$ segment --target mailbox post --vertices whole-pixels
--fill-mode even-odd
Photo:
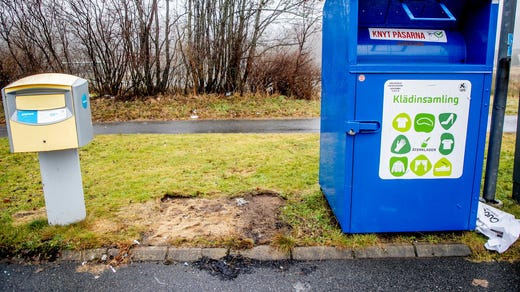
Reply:
[[[38,152],[44,193],[49,225],[66,225],[84,220],[86,213],[79,160],[78,148],[85,145],[93,139],[93,133],[87,81],[75,76],[63,74],[38,74],[21,79],[9,85],[2,90],[3,102],[5,112],[10,149],[12,153],[27,152]]]
[[[353,233],[462,230],[475,229],[479,196],[493,66],[498,4],[496,0],[327,0],[324,9],[323,27],[322,104],[320,158],[320,185],[344,232]]]

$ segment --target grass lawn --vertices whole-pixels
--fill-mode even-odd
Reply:
[[[284,118],[319,117],[320,111],[320,99],[310,100],[301,100],[279,95],[248,95],[244,96],[234,95],[226,97],[217,95],[191,96],[166,95],[147,99],[121,102],[105,98],[96,98],[92,100],[93,121],[98,122],[125,121],[134,120],[183,120],[190,119],[194,109],[199,119],[251,119]]]
[[[37,154],[9,154],[7,138],[0,139],[0,166],[3,170],[0,176],[0,255],[20,254],[28,256],[49,254],[63,248],[79,249],[106,246],[122,246],[130,244],[134,239],[142,240],[148,232],[147,227],[138,220],[134,220],[123,214],[128,207],[158,201],[167,194],[183,197],[208,199],[231,198],[253,190],[269,190],[278,193],[286,202],[279,216],[282,222],[292,228],[277,238],[298,245],[327,245],[345,247],[362,247],[387,242],[405,243],[422,242],[462,242],[471,246],[476,260],[488,260],[497,259],[510,260],[520,258],[520,243],[502,255],[486,251],[483,246],[486,238],[473,232],[348,235],[342,234],[334,219],[318,186],[319,135],[315,134],[212,134],[208,135],[125,135],[97,136],[92,143],[81,149],[80,154],[88,219],[83,222],[66,227],[48,226],[46,219]],[[514,141],[514,135],[505,135],[497,196],[506,203],[504,209],[520,219],[520,206],[510,199]],[[170,241],[173,245],[202,246],[229,246],[229,242],[248,239],[236,234],[223,238]]]
[[[264,119],[287,118],[299,118],[320,117],[320,99],[306,100],[301,100],[281,95],[247,95],[243,96],[233,95],[228,97],[217,95],[189,96],[174,95],[164,95],[128,101],[120,101],[109,98],[91,98],[92,122],[148,121],[152,120],[156,121],[167,120],[190,120],[194,109],[199,119],[209,120],[216,119]],[[0,101],[0,126],[5,124],[4,110]]]

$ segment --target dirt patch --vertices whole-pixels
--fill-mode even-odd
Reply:
[[[187,198],[170,194],[155,202],[149,202],[142,204],[134,204],[123,209],[116,215],[129,225],[137,224],[144,225],[149,232],[143,240],[143,244],[156,245],[168,245],[171,241],[184,240],[192,240],[198,238],[203,238],[207,240],[227,238],[231,237],[250,238],[257,244],[266,244],[270,242],[274,234],[283,231],[284,226],[279,220],[279,208],[284,205],[284,200],[276,193],[268,191],[256,191],[233,198],[206,199],[202,198]]]
[[[282,231],[279,229],[284,229],[284,225],[278,220],[279,214],[279,208],[283,205],[284,201],[277,195],[271,194],[263,194],[261,195],[248,196],[246,199],[248,203],[238,208],[239,212],[237,216],[240,223],[238,232],[246,237],[254,240],[255,244],[266,244],[270,242],[272,238],[276,233]]]
[[[36,220],[45,219],[46,221],[47,217],[46,208],[44,207],[39,209],[28,211],[20,211],[12,215],[14,225],[17,226],[29,223]]]

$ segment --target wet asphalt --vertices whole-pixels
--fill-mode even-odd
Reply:
[[[310,133],[315,133],[319,132],[320,126],[320,120],[317,118],[309,119],[289,119],[267,120],[201,120],[179,121],[157,122],[132,122],[95,124],[94,127],[95,134],[175,134],[198,133]]]
[[[211,120],[167,121],[134,121],[128,122],[94,123],[94,131],[95,135],[115,134],[177,134],[200,133],[318,133],[320,129],[320,118],[308,118],[306,119],[285,119],[263,120]],[[517,116],[506,116],[504,123],[504,133],[512,133],[516,132]],[[0,137],[7,137],[7,132],[5,126],[0,126]]]
[[[98,275],[76,271],[82,264],[78,262],[69,262],[45,264],[35,266],[0,263],[0,291],[299,291],[488,291],[520,291],[520,264],[502,263],[474,263],[462,258],[433,258],[429,259],[378,259],[301,262],[266,262],[249,266],[235,278],[227,280],[208,270],[202,270],[193,263],[174,263],[168,266],[161,263],[133,263],[127,266],[108,269]]]

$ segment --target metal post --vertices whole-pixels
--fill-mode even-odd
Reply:
[[[498,61],[498,65],[495,84],[495,90],[491,126],[484,184],[483,197],[486,202],[493,203],[499,203],[495,198],[501,148],[504,122],[505,110],[507,102],[507,97],[512,50],[516,8],[517,0],[503,0],[501,31],[499,43]]]
[[[81,221],[86,218],[86,212],[82,182],[78,149],[69,149],[65,150],[44,152],[39,152],[40,168],[47,212],[48,222],[51,225],[67,225]]]
[[[513,188],[512,195],[513,199],[520,203],[520,136],[517,134],[516,138],[515,149],[514,167],[513,174]],[[517,122],[516,133],[519,133],[520,127],[520,105],[519,105]]]

